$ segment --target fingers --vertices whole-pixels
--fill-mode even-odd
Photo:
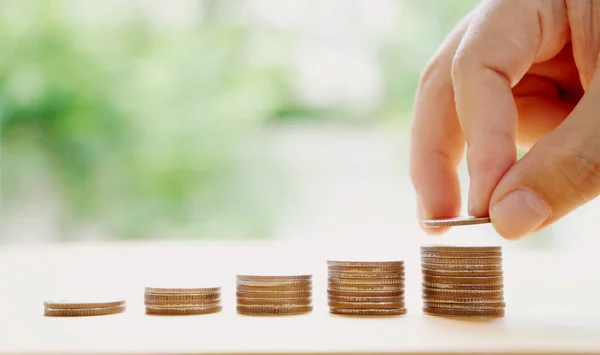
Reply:
[[[525,74],[534,63],[552,58],[563,48],[568,38],[568,28],[564,6],[558,1],[509,1],[490,1],[473,20],[458,49],[452,66],[452,76],[455,94],[456,106],[463,133],[467,143],[467,159],[470,177],[469,202],[469,213],[476,216],[486,216],[489,212],[490,197],[497,183],[505,173],[516,161],[516,135],[518,119],[517,108],[511,89]]]
[[[573,58],[571,46],[567,44],[558,54],[549,61],[536,64],[531,67],[526,74],[512,90],[517,105],[518,117],[518,127],[517,140],[519,147],[529,150],[535,143],[545,135],[556,128],[570,113],[581,98],[583,93]]]
[[[464,141],[455,111],[454,96],[451,79],[451,71],[452,59],[470,20],[469,14],[449,36],[433,60],[423,72],[416,96],[413,113],[411,140],[410,163],[411,177],[417,196],[419,219],[456,216],[460,211],[460,188],[456,170],[464,150]],[[437,228],[423,228],[427,233],[434,234],[444,233],[447,229]]]
[[[583,95],[584,91],[581,84],[578,71],[573,56],[573,49],[569,42],[558,54],[549,61],[535,64],[529,70],[527,74],[513,89],[514,96],[519,96],[518,88],[527,82],[529,78],[534,77],[543,80],[555,86],[555,98],[570,104],[574,108]],[[529,84],[530,88],[536,87],[532,83]],[[547,93],[540,95],[548,98]],[[522,96],[527,93],[521,92]],[[546,85],[539,85],[541,87]],[[538,85],[540,84],[538,79]]]
[[[572,34],[571,38],[573,50],[573,54],[579,73],[580,80],[584,89],[586,90],[598,65],[598,54],[600,51],[600,16],[598,16],[598,9],[600,9],[600,0],[566,0],[568,15]]]
[[[597,72],[591,82],[585,95],[570,116],[555,130],[540,140],[529,153],[513,166],[502,179],[492,194],[490,216],[496,230],[504,237],[510,239],[518,239],[534,232],[552,223],[600,194],[600,119],[598,115],[600,108],[600,76]]]
[[[572,110],[572,106],[561,101],[536,96],[516,98],[519,118],[519,131],[517,135],[517,139],[520,147],[528,150],[536,143],[547,134],[552,131],[562,123]]]

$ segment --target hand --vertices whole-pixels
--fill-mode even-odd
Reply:
[[[508,239],[517,239],[544,228],[600,194],[600,74],[596,70],[599,64],[600,38],[600,0],[498,0],[484,1],[458,25],[423,72],[416,98],[413,117],[411,151],[411,177],[417,193],[420,218],[452,217],[459,214],[461,206],[457,167],[467,145],[467,161],[470,178],[469,197],[469,214],[476,216],[490,216],[497,233]],[[517,162],[517,144],[531,150]],[[446,230],[425,229],[433,235]]]

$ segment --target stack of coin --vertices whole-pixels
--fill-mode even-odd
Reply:
[[[108,315],[112,314],[123,313],[126,307],[126,301],[123,299],[116,299],[112,300],[92,301],[67,301],[63,300],[49,301],[44,301],[44,315],[54,317],[69,317],[92,316]]]
[[[146,309],[146,314],[153,315],[184,316],[182,315],[200,315],[220,312],[222,308],[221,303],[221,287],[199,288],[166,288],[146,287],[144,297],[144,302]]]
[[[265,275],[237,275],[236,279],[237,285],[237,312],[240,314],[254,316],[280,316],[304,314],[312,311],[312,275],[269,276]]]
[[[501,247],[467,247],[445,246],[427,246],[421,248],[422,273],[423,277],[423,309],[426,314],[440,316],[463,317],[503,317],[505,312],[503,289],[502,254]]]
[[[330,313],[334,314],[360,316],[382,316],[401,315],[406,313],[404,298],[404,261],[370,262],[348,261],[328,261],[328,302]]]

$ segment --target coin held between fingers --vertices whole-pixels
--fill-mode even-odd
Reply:
[[[448,218],[430,219],[426,219],[421,221],[422,225],[429,228],[437,228],[458,226],[473,225],[491,223],[490,217],[484,217],[462,216]]]

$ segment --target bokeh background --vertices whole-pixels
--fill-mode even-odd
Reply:
[[[409,119],[420,72],[451,28],[478,2],[470,0],[296,0],[174,0],[168,1],[122,0],[0,0],[0,54],[1,204],[0,243],[36,243],[99,240],[296,240],[326,238],[337,240],[418,239],[413,191],[408,176]],[[597,209],[578,212],[556,226],[518,244],[523,248],[561,249],[595,243],[593,236],[586,237],[586,222]],[[499,242],[490,228],[473,230],[476,238]]]

